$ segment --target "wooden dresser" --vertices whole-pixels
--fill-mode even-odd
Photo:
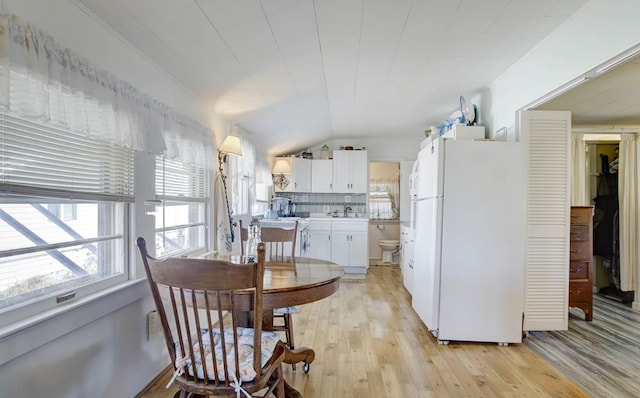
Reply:
[[[577,307],[583,310],[586,321],[591,321],[593,316],[593,267],[592,263],[593,255],[593,206],[572,206],[570,218],[570,250],[569,273],[569,307]]]

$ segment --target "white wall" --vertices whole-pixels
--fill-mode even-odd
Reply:
[[[591,0],[563,24],[551,35],[521,59],[472,101],[478,105],[490,137],[500,128],[507,127],[511,136],[517,133],[516,118],[516,111],[601,66],[640,43],[640,25],[637,20],[640,10],[640,0]],[[633,304],[633,309],[640,309],[640,299],[636,298]]]
[[[42,397],[61,398],[81,398],[90,396],[110,398],[133,397],[145,387],[169,362],[162,337],[147,342],[146,331],[146,313],[154,308],[146,281],[131,284],[99,300],[67,304],[68,311],[61,316],[49,317],[17,333],[0,332],[0,396],[16,398]],[[226,137],[226,121],[207,111],[207,106],[192,93],[181,86],[168,74],[149,62],[146,58],[76,6],[79,2],[71,0],[3,0],[0,4],[4,13],[17,15],[27,22],[33,23],[60,43],[121,80],[129,82],[146,94],[191,117],[203,125],[217,129]],[[130,240],[132,259],[139,263],[132,271],[138,278],[142,277],[140,258],[134,243],[136,234],[153,235],[153,217],[144,216],[144,208],[137,204],[134,216],[135,229]],[[153,195],[153,187],[146,187],[146,193],[138,195],[143,185],[136,183],[136,197]]]
[[[507,127],[513,131],[516,111],[538,99],[596,67],[640,42],[640,25],[637,20],[640,10],[640,0],[591,0],[541,43],[522,58],[472,101],[477,104],[490,137],[500,128]]]

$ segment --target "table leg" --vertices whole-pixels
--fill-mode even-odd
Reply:
[[[302,395],[295,389],[287,383],[286,378],[284,381],[285,393],[285,397],[290,398],[302,398]]]

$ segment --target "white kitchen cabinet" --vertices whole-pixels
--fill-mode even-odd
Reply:
[[[368,219],[361,221],[332,221],[332,243],[331,247],[332,257],[332,261],[344,267],[345,273],[356,274],[366,274],[368,266]]]
[[[333,152],[333,193],[366,193],[368,189],[368,163],[367,152],[362,150],[337,150]]]
[[[311,192],[316,193],[333,193],[333,160],[323,160],[312,160],[311,165]]]
[[[410,294],[412,293],[413,279],[413,269],[415,246],[415,234],[413,230],[408,227],[403,226],[401,229],[401,254],[402,258],[401,263],[401,269],[403,285]]]
[[[291,173],[285,174],[283,175],[289,180],[289,184],[284,189],[280,189],[278,186],[275,186],[275,192],[311,192],[311,174],[312,160],[308,159],[289,157],[280,157],[275,159],[277,161],[283,160],[288,162]]]
[[[310,258],[315,258],[330,261],[332,260],[332,242],[331,221],[310,221],[308,229],[309,231],[309,247],[306,256]]]

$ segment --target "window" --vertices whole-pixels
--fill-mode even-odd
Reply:
[[[397,220],[399,217],[398,204],[399,184],[397,180],[393,179],[376,179],[370,181],[369,191],[369,201],[370,219],[387,220]]]
[[[156,198],[158,202],[155,210],[156,256],[180,255],[206,248],[206,231],[208,188],[207,171],[201,167],[185,165],[177,161],[169,160],[159,155],[156,159]]]
[[[264,215],[267,210],[269,206],[269,185],[261,183],[256,183],[256,199],[252,207],[252,216]]]
[[[4,322],[9,323],[55,306],[69,297],[85,295],[126,280],[128,276],[127,247],[128,204],[133,198],[133,151],[86,135],[54,128],[6,114],[0,114],[0,310]]]

